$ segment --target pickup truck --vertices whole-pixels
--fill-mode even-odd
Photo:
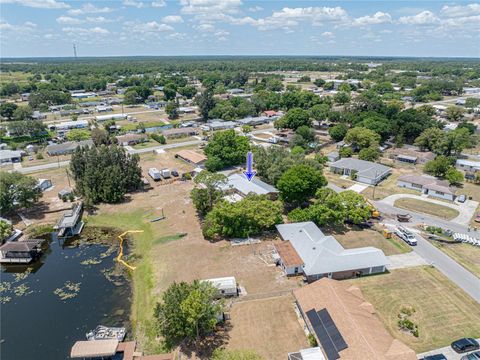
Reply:
[[[417,241],[414,235],[403,227],[399,225],[395,231],[395,233],[396,235],[403,240],[408,244],[412,246],[416,246],[417,245]]]

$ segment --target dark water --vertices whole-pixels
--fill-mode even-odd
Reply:
[[[3,266],[0,273],[2,286],[0,296],[12,299],[0,305],[1,329],[0,360],[42,360],[67,359],[72,345],[78,340],[85,340],[85,333],[100,324],[111,326],[128,326],[128,315],[130,307],[130,290],[128,282],[123,275],[119,264],[114,261],[116,251],[108,252],[109,246],[97,244],[62,244],[53,239],[49,241],[50,245],[40,260],[30,266]],[[80,262],[93,259],[102,263],[85,265]],[[70,296],[74,297],[62,300],[59,295]],[[61,288],[64,292],[56,295],[54,291]],[[22,290],[27,292],[22,296]]]

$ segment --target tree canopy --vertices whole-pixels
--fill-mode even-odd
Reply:
[[[191,192],[191,196],[193,203],[200,215],[205,215],[212,210],[213,206],[220,200],[224,194],[220,187],[228,182],[225,175],[218,173],[213,173],[206,171],[202,171],[194,178],[194,182],[198,185]]]
[[[280,198],[287,203],[297,206],[303,203],[313,196],[319,188],[327,185],[327,179],[323,176],[322,171],[308,165],[300,164],[291,167],[283,173],[278,181],[277,186],[280,194]]]
[[[207,157],[207,160],[205,166],[210,171],[216,171],[231,166],[240,164],[246,161],[246,156],[250,147],[248,137],[237,135],[234,130],[227,130],[214,133],[204,150]]]
[[[37,185],[37,180],[34,178],[14,171],[10,173],[5,171],[0,171],[0,213],[4,214],[8,213],[18,207],[23,208],[31,207],[39,199],[41,192]]]

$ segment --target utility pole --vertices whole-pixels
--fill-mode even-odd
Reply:
[[[77,60],[77,52],[76,45],[77,44],[73,43],[73,47],[74,55],[75,60]]]

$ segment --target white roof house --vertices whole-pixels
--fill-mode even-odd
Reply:
[[[229,190],[233,189],[237,193],[243,196],[253,193],[259,195],[266,195],[275,196],[278,194],[278,190],[274,187],[254,177],[251,181],[248,181],[244,174],[231,174],[227,179],[227,183],[220,188],[223,190]]]
[[[58,130],[65,130],[72,129],[87,128],[88,126],[88,121],[86,120],[79,120],[75,121],[69,121],[63,122],[56,124],[52,125]]]
[[[20,162],[22,157],[22,151],[6,150],[0,150],[0,162],[1,164],[8,163],[16,162]]]
[[[336,173],[340,172],[344,175],[351,175],[352,171],[356,173],[356,179],[357,181],[369,184],[377,184],[391,173],[391,169],[387,166],[372,162],[358,159],[354,158],[343,158],[330,164],[331,171]]]
[[[344,249],[342,245],[332,236],[327,236],[312,222],[302,222],[296,223],[275,225],[282,239],[289,242],[303,262],[302,271],[310,282],[325,276],[336,278],[352,277],[356,272],[360,271],[364,274],[368,274],[384,272],[388,261],[382,250],[374,247],[364,247],[352,249]]]
[[[202,280],[203,281],[211,283],[213,287],[215,287],[218,291],[220,296],[237,296],[237,283],[235,277],[232,276],[230,277],[215,278]]]
[[[288,360],[324,360],[326,359],[323,353],[319,347],[315,347],[311,348],[299,350],[298,352],[288,354]]]
[[[473,172],[480,171],[480,162],[466,159],[458,159],[456,162],[456,168],[461,170]]]

